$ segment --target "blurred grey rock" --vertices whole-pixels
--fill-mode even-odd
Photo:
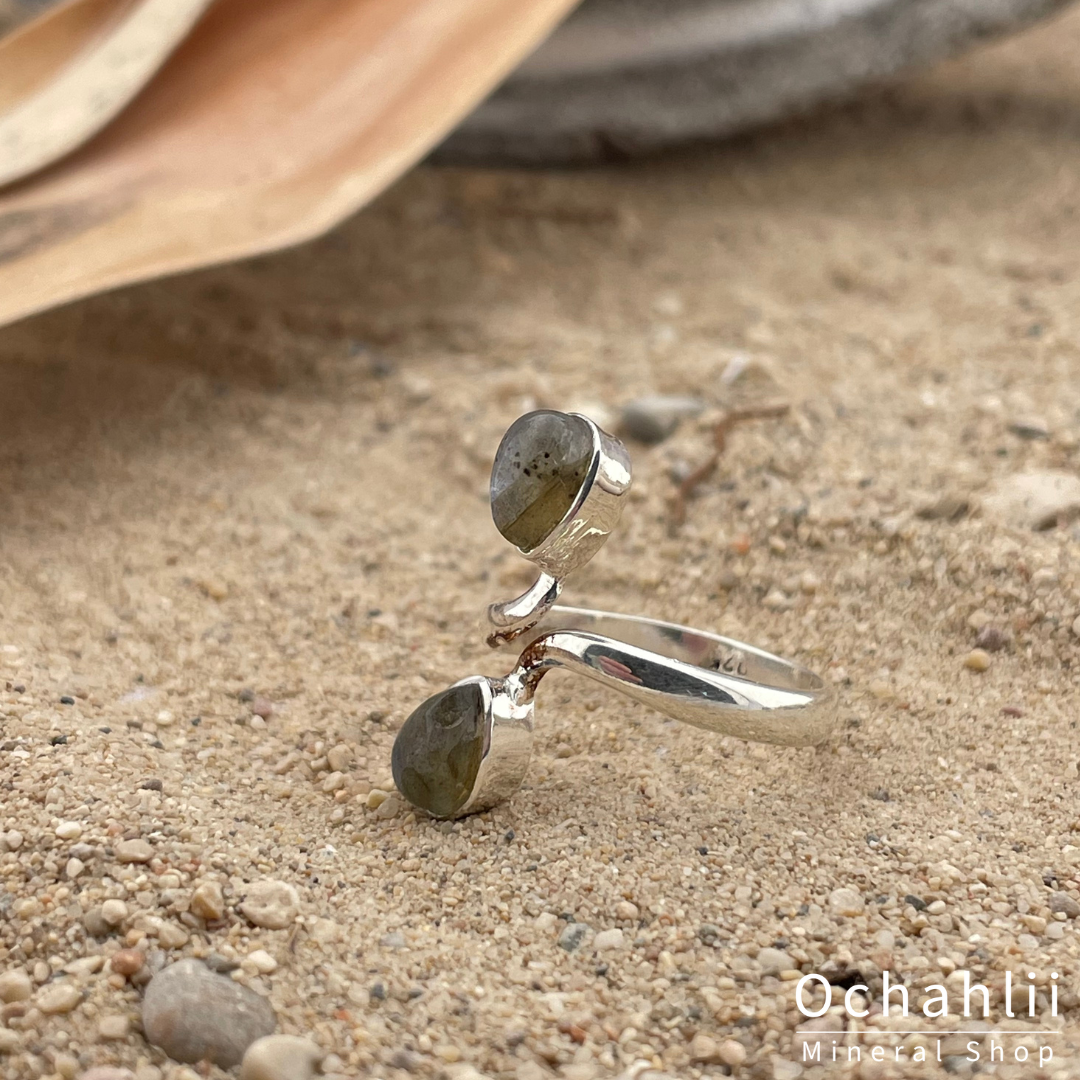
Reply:
[[[576,951],[583,943],[591,931],[591,927],[587,924],[578,922],[568,924],[559,936],[558,945],[568,952]]]
[[[1014,31],[1065,6],[1070,0],[586,0],[514,74],[435,151],[437,160],[460,162],[513,162],[529,164],[623,158],[683,142],[724,137],[837,99],[906,68],[931,63],[997,35]]]
[[[696,417],[704,411],[704,403],[695,398],[672,396],[650,396],[633,400],[623,408],[620,421],[620,433],[630,438],[649,445],[660,443],[671,435],[683,419]]]
[[[213,973],[197,959],[185,959],[166,968],[154,977],[147,988],[142,1007],[143,1028],[147,1041],[159,1047],[175,1061],[190,1064],[208,1060],[224,1069],[229,1069],[240,1063],[248,1047],[257,1040],[275,1033],[276,1016],[269,1002],[258,994],[227,977]]]

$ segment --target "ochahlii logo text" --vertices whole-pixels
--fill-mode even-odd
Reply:
[[[890,972],[885,969],[882,973],[881,1015],[907,1018],[913,1014],[932,1020],[952,1015],[985,1020],[991,1016],[991,991],[986,985],[972,982],[971,972],[956,972],[963,978],[963,988],[952,992],[943,984],[933,984],[923,988],[921,1000],[913,1001],[906,985],[892,982]],[[805,1033],[803,1044],[803,1061],[807,1063],[861,1061],[864,1048],[871,1060],[922,1061],[930,1059],[932,1049],[920,1044],[913,1046],[909,1052],[903,1047],[846,1045],[833,1038],[831,1047],[822,1048],[828,1036],[846,1036],[850,1031],[838,1027],[836,1031],[821,1030]],[[1003,1062],[1007,1059],[1005,1046],[991,1037],[988,1049],[981,1044],[992,1035],[1047,1037],[1060,1034],[1052,1030],[1026,1031],[917,1029],[899,1031],[891,1028],[869,1029],[900,1035],[922,1035],[937,1039],[932,1058],[941,1060],[941,1041],[944,1037],[969,1034],[977,1037],[966,1043],[966,1061],[979,1062],[985,1053],[987,1062]],[[833,1006],[831,985],[822,974],[813,973],[800,978],[795,989],[796,1005],[803,1016],[814,1019],[825,1016]],[[1004,1015],[1009,1018],[1038,1019],[1035,984],[1014,987],[1012,972],[1006,971],[1003,992]],[[871,994],[867,985],[857,983],[848,988],[844,996],[844,1011],[852,1019],[862,1019],[871,1016]],[[1058,973],[1052,972],[1049,983],[1051,1017],[1058,1017]],[[1009,1059],[1025,1063],[1032,1055],[1027,1046],[1019,1044],[1009,1049]],[[1040,1040],[1036,1049],[1040,1066],[1054,1059],[1052,1048]],[[809,999],[811,984],[817,984],[824,992],[824,1001],[816,1007]],[[1020,1011],[1014,1011],[1014,990],[1022,993]],[[858,994],[866,1004],[863,1008],[855,999]],[[1031,972],[1027,977],[1034,981],[1036,974]],[[955,1004],[963,1006],[954,1011]]]

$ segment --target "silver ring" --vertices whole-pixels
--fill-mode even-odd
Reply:
[[[509,798],[523,782],[531,756],[535,693],[545,673],[559,667],[598,681],[665,715],[717,734],[777,745],[814,746],[827,739],[836,717],[832,689],[811,671],[750,645],[704,631],[641,617],[555,605],[564,576],[591,559],[617,523],[631,480],[629,457],[621,443],[583,416],[544,411],[525,415],[509,429],[497,452],[492,474],[492,510],[498,529],[542,570],[536,584],[519,599],[488,608],[493,647],[520,638],[523,644],[516,666],[504,677],[470,676],[428,699],[409,716],[397,735],[391,756],[395,785],[406,799],[437,818],[455,818],[485,810]]]

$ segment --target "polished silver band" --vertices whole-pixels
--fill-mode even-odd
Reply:
[[[510,797],[526,776],[533,741],[534,701],[539,684],[548,672],[561,667],[606,685],[666,716],[718,734],[785,746],[813,746],[827,739],[835,718],[833,690],[812,672],[753,646],[705,631],[642,617],[555,605],[517,639],[525,642],[514,669],[504,678],[469,677],[454,688],[472,687],[479,695],[483,717],[477,769],[470,779],[470,788],[460,805],[436,816],[460,816],[488,809]]]
[[[765,743],[794,746],[817,745],[828,736],[834,722],[833,689],[813,672],[753,646],[706,631],[643,617],[555,605],[525,638],[527,642],[512,676],[534,689],[542,673],[556,666],[575,671],[620,692],[665,715],[712,732]]]

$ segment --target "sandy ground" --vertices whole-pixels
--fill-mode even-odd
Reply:
[[[6,1005],[1,1077],[71,1076],[91,1064],[124,1063],[143,1080],[193,1076],[142,1040],[138,988],[98,961],[129,945],[150,958],[267,953],[233,975],[273,999],[283,1031],[315,1037],[342,1075],[592,1080],[643,1062],[670,1076],[815,1077],[842,1067],[803,1065],[793,980],[812,970],[878,995],[882,968],[919,990],[967,969],[994,992],[990,1022],[942,1019],[827,1016],[853,1076],[1044,1075],[1012,1060],[1017,1045],[1054,1048],[1045,1076],[1080,1076],[1080,943],[1067,901],[1080,899],[1078,534],[1070,523],[1036,534],[980,509],[989,488],[1015,473],[1080,466],[1080,14],[864,102],[727,146],[616,169],[556,175],[419,170],[345,228],[296,252],[101,297],[0,331],[0,876],[0,971],[29,974],[34,997]],[[422,698],[470,672],[502,673],[477,630],[484,605],[526,583],[528,570],[495,533],[485,501],[489,463],[504,427],[530,406],[581,407],[606,421],[631,397],[654,392],[701,395],[712,404],[787,400],[789,417],[740,428],[679,531],[669,527],[670,476],[708,454],[708,431],[692,423],[657,448],[633,447],[637,486],[622,527],[565,598],[712,628],[802,659],[839,687],[836,737],[819,751],[760,748],[681,727],[560,673],[541,688],[535,755],[526,787],[506,806],[450,827],[413,816],[394,794],[377,809],[395,729]],[[268,877],[293,883],[302,901],[292,929],[259,930],[237,910],[251,883]],[[943,1042],[943,1063],[911,1064],[914,1047],[937,1039],[893,1030],[981,1028],[983,1034]],[[192,890],[210,880],[222,885],[227,911],[209,924],[189,907]],[[106,898],[125,899],[127,914],[110,935],[84,929]],[[984,673],[964,666],[983,624],[1001,633]],[[1004,1019],[1000,987],[1013,971],[1024,1016]],[[121,839],[149,841],[151,862],[120,863]],[[1004,1027],[1008,1062],[989,1066],[990,1027]],[[557,944],[569,919],[591,928],[573,953]],[[71,1012],[51,1013],[58,983],[80,990]],[[591,934],[618,928],[623,941],[598,952]],[[739,381],[721,381],[735,356],[750,359]],[[1045,424],[1049,438],[1022,438],[1014,424]],[[1038,986],[1036,1017],[1026,1017],[1028,972]]]

